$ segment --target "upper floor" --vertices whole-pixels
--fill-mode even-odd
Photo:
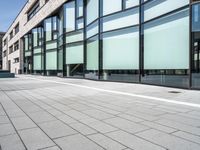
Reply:
[[[68,0],[28,0],[13,22],[10,26],[5,35],[3,38],[3,50],[7,50],[9,47],[14,46],[15,43],[28,32],[43,20],[47,17],[64,3]]]

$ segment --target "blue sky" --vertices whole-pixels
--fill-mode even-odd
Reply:
[[[8,28],[14,20],[18,14],[22,7],[23,7],[27,0],[0,0],[0,31],[7,31]]]

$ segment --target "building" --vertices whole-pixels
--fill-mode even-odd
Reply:
[[[9,69],[13,72],[17,73],[51,75],[75,78],[82,78],[107,81],[116,81],[140,83],[175,87],[200,89],[200,0],[67,0],[29,0],[19,14],[4,37],[5,43],[3,49],[5,54],[3,58],[3,65],[4,69]]]
[[[2,41],[4,40],[2,40],[5,33],[4,32],[0,32],[0,71],[2,68]]]

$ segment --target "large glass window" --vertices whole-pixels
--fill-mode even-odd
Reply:
[[[66,48],[66,64],[83,64],[83,43],[79,43],[81,44],[74,44],[67,47]]]
[[[105,17],[103,19],[103,30],[104,32],[110,30],[112,30],[125,27],[130,26],[131,26],[139,24],[139,8],[135,8],[135,9],[128,10],[123,12],[118,13],[111,16]]]
[[[80,32],[77,32],[67,36],[66,39],[67,44],[66,47],[65,51],[66,57],[66,61],[65,59],[67,70],[67,77],[71,76],[72,77],[83,77],[83,72],[84,54],[83,38],[83,34],[82,31],[78,31]]]
[[[122,10],[122,0],[103,0],[103,15],[107,15],[118,11]]]
[[[65,18],[66,16],[65,21],[65,26],[66,32],[72,31],[75,30],[75,1],[71,1],[73,2],[70,2],[66,4],[65,5]]]
[[[193,32],[198,31],[200,31],[200,4],[196,4],[192,6],[192,30]]]
[[[87,18],[86,16],[87,20],[86,18],[87,24],[88,25],[89,24],[98,18],[99,14],[99,0],[87,0],[87,4],[86,8],[87,12]]]
[[[41,55],[34,55],[33,63],[34,61],[33,67],[35,71],[38,70],[40,71],[42,68],[42,59]]]
[[[57,70],[57,51],[53,51],[51,52],[46,52],[46,70]]]
[[[89,38],[99,33],[99,26],[98,25],[99,21],[98,20],[96,21],[92,24],[90,25],[86,28],[87,32],[86,33],[86,37]]]
[[[48,41],[52,40],[52,23],[51,18],[49,18],[45,20],[44,23],[44,25],[45,29],[44,27],[45,33],[45,37],[46,41]]]
[[[32,31],[33,35],[33,44],[34,48],[36,46],[38,46],[38,33],[37,29],[33,29]]]
[[[32,54],[32,34],[28,34],[24,36],[24,72],[27,74],[31,73],[32,69],[33,69],[32,66],[33,66],[32,61],[32,56],[31,58]]]
[[[124,5],[126,9],[139,5],[139,1],[141,0],[122,0],[124,1]]]
[[[145,24],[144,27],[144,72],[145,76],[142,78],[144,82],[156,84],[162,84],[172,86],[188,87],[189,83],[188,77],[189,63],[189,10],[185,9],[176,13],[171,14],[167,16]]]
[[[97,37],[95,37],[93,38],[88,40],[87,43],[87,59],[86,66],[87,70],[96,71],[99,69],[99,46]]]
[[[189,67],[189,17],[188,10],[183,10],[185,11],[182,11],[164,18],[148,23],[144,25],[144,69],[188,69]]]
[[[154,0],[147,2],[144,6],[144,21],[147,21],[154,18],[162,15],[169,12],[182,7],[188,5],[189,5],[189,0]]]
[[[103,59],[103,65],[102,70],[103,68],[103,72],[101,75],[103,80],[127,81],[130,82],[138,82],[139,80],[139,31],[139,27],[130,27],[132,28],[128,28],[106,33],[103,34],[103,56],[102,61]]]
[[[83,15],[83,0],[76,0],[77,2],[77,17],[82,17]]]
[[[192,5],[192,59],[192,87],[195,88],[200,88],[200,3],[195,3],[197,4]]]
[[[131,28],[113,32],[103,34],[103,69],[106,70],[138,70],[139,68],[139,28],[137,27],[133,28]]]
[[[46,19],[44,23],[46,36],[45,49],[46,47],[45,52],[46,52],[45,55],[46,60],[45,62],[46,74],[49,75],[57,75],[57,63],[58,65],[57,58],[57,52],[58,46],[57,42],[58,34],[58,18],[59,17],[56,16]]]
[[[43,52],[44,54],[42,45],[43,41],[43,28],[39,27],[37,28],[36,28],[32,30],[33,40],[33,70],[35,74],[39,74],[42,73],[43,67],[44,62],[42,61],[44,60],[43,57],[43,55],[44,57]]]
[[[24,39],[25,51],[28,51],[28,36],[26,36],[28,35],[24,36]]]

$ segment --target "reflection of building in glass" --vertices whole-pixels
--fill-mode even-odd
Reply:
[[[64,2],[59,0],[56,3],[52,0],[47,1],[42,0],[28,3],[27,3],[8,31],[5,37],[8,39],[8,47],[11,47],[18,39],[20,48],[14,56],[15,50],[5,57],[5,63],[4,68],[9,67],[8,62],[10,61],[10,67],[12,72],[62,76],[67,77],[74,77],[101,80],[118,81],[144,83],[177,87],[190,88],[200,88],[200,54],[199,50],[200,30],[200,4],[196,1],[193,3],[188,0],[143,0],[143,2],[139,0],[73,0]],[[12,58],[19,56],[18,66],[14,65]],[[16,29],[16,27],[18,32],[15,36]]]

